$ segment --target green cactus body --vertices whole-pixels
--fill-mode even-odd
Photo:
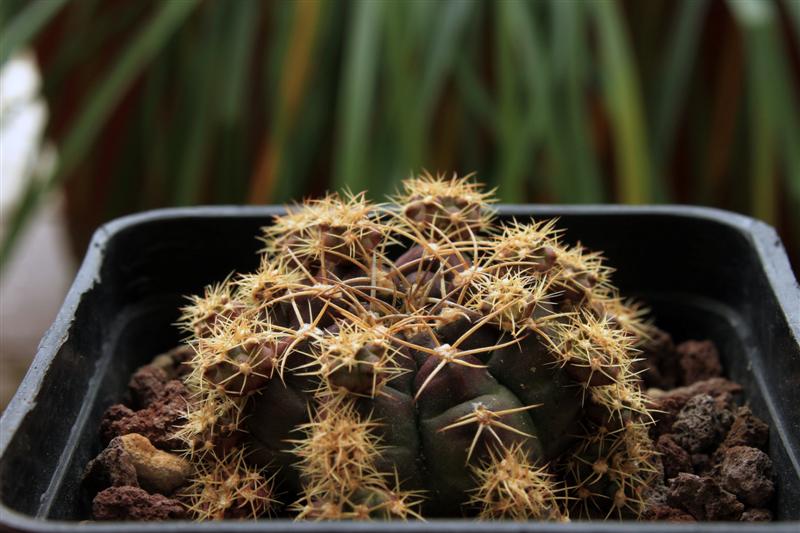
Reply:
[[[241,517],[249,501],[253,519],[273,510],[292,513],[299,519],[399,519],[472,515],[484,519],[567,519],[569,512],[588,517],[637,516],[652,473],[652,444],[647,436],[648,416],[631,363],[648,330],[640,309],[617,298],[599,254],[561,244],[554,222],[494,224],[489,207],[490,196],[467,179],[425,176],[407,181],[394,207],[370,205],[362,195],[330,196],[293,208],[264,231],[266,247],[259,269],[211,287],[184,309],[183,325],[196,352],[187,385],[194,394],[185,425],[178,433],[199,473],[199,486],[223,472],[251,487],[215,502],[204,502],[203,494],[221,494],[207,487],[191,493],[191,507],[200,519]],[[265,488],[268,475],[279,485],[280,502]],[[237,452],[235,463],[224,459]]]

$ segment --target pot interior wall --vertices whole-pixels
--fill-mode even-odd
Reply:
[[[208,209],[208,213],[145,218],[137,223],[111,227],[95,285],[82,296],[66,335],[55,345],[43,344],[39,350],[59,350],[49,367],[30,370],[42,376],[42,384],[35,388],[28,379],[21,392],[34,402],[0,459],[0,496],[3,504],[20,513],[48,519],[81,520],[88,517],[90,500],[78,483],[85,464],[101,450],[98,433],[100,418],[107,407],[123,399],[129,374],[157,354],[176,345],[181,340],[174,324],[183,295],[199,292],[205,284],[223,279],[231,272],[255,269],[260,242],[254,238],[260,226],[268,223],[268,208],[255,213]],[[719,347],[727,375],[744,386],[743,402],[749,402],[757,415],[771,423],[770,454],[774,462],[777,484],[776,519],[785,520],[800,519],[800,475],[788,447],[798,445],[800,413],[795,391],[800,382],[800,350],[774,297],[747,233],[730,225],[708,219],[669,214],[568,211],[550,208],[536,210],[539,216],[561,215],[559,226],[566,229],[566,239],[604,252],[610,265],[618,269],[613,279],[626,295],[639,297],[652,306],[657,323],[679,340],[711,338]]]

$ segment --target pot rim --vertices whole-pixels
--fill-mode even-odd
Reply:
[[[256,206],[221,205],[167,208],[146,211],[114,219],[96,230],[75,278],[53,323],[43,336],[31,365],[0,420],[0,456],[4,455],[19,426],[35,405],[34,392],[39,391],[50,364],[68,337],[69,329],[83,295],[100,282],[100,271],[108,244],[115,235],[132,227],[154,221],[199,218],[239,218],[268,217],[284,213],[287,207],[274,205]],[[781,240],[772,226],[753,218],[721,209],[689,205],[549,204],[499,204],[494,207],[498,216],[557,217],[564,215],[642,216],[670,216],[716,222],[737,230],[753,246],[770,287],[786,319],[793,342],[800,345],[800,286],[794,276]],[[384,532],[421,530],[447,532],[520,531],[525,523],[479,522],[455,519],[400,523],[329,522],[321,524],[280,519],[265,521],[234,522],[230,521],[202,523],[183,521],[164,523],[130,522],[83,523],[35,518],[15,511],[0,502],[0,530],[17,531],[67,531],[79,527],[88,531],[112,530],[120,533],[138,531],[169,531],[174,533],[193,531],[329,531],[334,532],[379,530]],[[613,531],[686,532],[690,531],[719,532],[732,530],[729,523],[708,523],[683,524],[660,522],[576,522],[567,523],[536,523],[536,529],[543,531],[586,531],[586,523],[597,532]],[[797,532],[800,521],[740,524],[736,531],[754,531]],[[777,433],[786,435],[785,425],[766,398]],[[800,472],[800,461],[797,446],[789,446],[786,451],[795,470]]]

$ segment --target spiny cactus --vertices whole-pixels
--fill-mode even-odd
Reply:
[[[552,520],[640,516],[656,468],[647,426],[652,422],[633,367],[638,348],[649,336],[645,308],[621,298],[609,280],[612,272],[599,253],[565,244],[555,221],[497,223],[491,213],[492,196],[469,179],[426,175],[406,181],[392,204],[372,205],[363,194],[333,194],[292,207],[263,231],[264,251],[257,272],[237,275],[210,287],[183,309],[181,324],[195,353],[186,384],[192,395],[184,426],[176,433],[199,474],[188,491],[190,507],[198,519],[258,517],[283,513],[302,519],[400,519],[467,515],[483,519]]]
[[[214,459],[197,465],[197,474],[182,495],[191,502],[189,508],[198,519],[207,519],[244,518],[248,517],[268,515],[274,501],[273,496],[272,479],[266,477],[260,470],[247,465],[243,449],[238,449],[221,458],[213,455]]]

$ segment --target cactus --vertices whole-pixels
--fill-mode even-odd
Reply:
[[[499,519],[637,518],[641,513],[657,467],[648,428],[652,421],[633,366],[639,346],[648,339],[647,309],[622,299],[610,281],[612,271],[599,253],[565,243],[555,221],[496,223],[491,211],[492,196],[469,178],[424,175],[407,181],[391,204],[371,204],[363,194],[333,194],[292,207],[263,231],[263,256],[256,272],[234,276],[191,298],[179,322],[195,352],[185,384],[192,394],[185,423],[177,434],[198,474],[188,493],[190,509],[198,519],[261,517],[281,513],[301,519],[400,519],[453,516]]]

